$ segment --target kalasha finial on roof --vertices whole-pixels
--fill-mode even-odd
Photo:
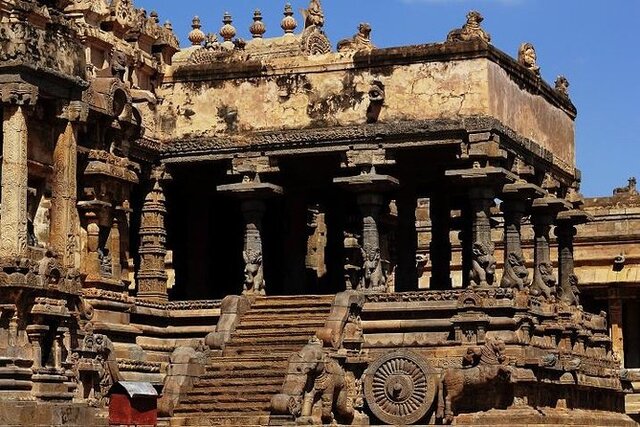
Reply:
[[[462,28],[452,30],[447,37],[447,42],[454,42],[467,41],[477,39],[485,41],[486,43],[490,43],[491,37],[480,25],[484,18],[478,11],[470,11],[467,15],[467,21]]]
[[[236,28],[232,25],[233,21],[231,14],[229,12],[225,12],[223,19],[223,25],[220,30],[220,35],[224,40],[226,42],[231,42],[234,37],[235,37],[236,33]]]
[[[188,34],[188,39],[192,44],[194,46],[200,46],[204,40],[205,41],[206,37],[205,33],[201,29],[202,25],[199,17],[195,16],[192,21],[192,31]]]
[[[290,3],[286,3],[284,10],[284,17],[281,22],[281,28],[284,30],[285,34],[292,34],[297,27],[297,23],[293,15],[294,15],[293,9]]]
[[[263,19],[261,11],[257,8],[254,13],[253,19],[253,23],[250,27],[250,31],[254,39],[255,38],[262,38],[266,31],[266,27],[262,19]]]

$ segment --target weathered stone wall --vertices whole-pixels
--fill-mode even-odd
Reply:
[[[487,116],[494,117],[513,130],[552,152],[556,165],[573,174],[574,162],[574,114],[548,95],[549,89],[543,82],[532,83],[516,73],[518,65],[511,62],[509,71],[489,57],[470,55],[443,59],[435,55],[452,48],[443,45],[426,45],[375,51],[375,55],[368,58],[351,54],[329,54],[315,57],[278,58],[247,61],[243,64],[234,63],[198,65],[178,64],[170,73],[159,95],[168,100],[162,113],[164,136],[177,140],[193,136],[234,135],[252,132],[366,124],[370,104],[369,91],[375,79],[384,84],[385,100],[377,121],[381,123]],[[413,55],[409,60],[395,61],[400,54]],[[539,90],[541,84],[547,92]]]

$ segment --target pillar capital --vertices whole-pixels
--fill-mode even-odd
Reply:
[[[65,101],[58,102],[58,117],[59,119],[74,123],[86,123],[88,117],[89,111],[89,107],[87,103],[78,100],[70,101]]]
[[[27,83],[17,82],[15,83],[6,83],[0,85],[0,98],[2,103],[17,106],[34,106],[38,99],[39,89],[35,86]]]
[[[257,174],[254,179],[251,179],[247,176],[244,177],[242,182],[238,183],[221,185],[216,188],[218,192],[226,194],[242,199],[264,199],[283,194],[283,187],[274,184],[261,182],[259,177]]]

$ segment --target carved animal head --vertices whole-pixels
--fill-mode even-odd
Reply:
[[[505,353],[506,349],[506,346],[503,340],[499,338],[489,337],[486,341],[485,345],[481,348],[481,363],[485,364],[494,365],[502,364],[506,361],[506,357]]]
[[[513,272],[517,278],[522,280],[523,283],[526,283],[530,272],[526,269],[524,257],[520,254],[514,252],[510,252],[508,256],[508,262],[511,267]]]
[[[539,270],[543,283],[551,288],[554,288],[556,284],[556,278],[554,274],[552,263],[544,262],[539,264]]]
[[[475,259],[482,268],[489,274],[494,274],[496,269],[496,265],[497,261],[493,255],[493,243],[477,242],[473,244],[473,255]]]
[[[289,361],[289,374],[302,375],[307,375],[312,372],[320,372],[324,369],[325,355],[323,350],[321,341],[314,337],[308,341],[310,342],[301,350],[292,356]]]
[[[262,264],[262,253],[253,254],[249,253],[243,251],[243,256],[245,264],[244,274],[245,278],[245,284],[250,287],[254,285],[257,279],[260,279]]]
[[[520,45],[518,53],[518,62],[528,68],[533,69],[537,67],[537,55],[534,47],[531,43],[525,42]]]
[[[466,17],[467,19],[467,25],[470,26],[479,26],[480,24],[484,19],[483,16],[477,11],[473,10],[468,13]]]
[[[358,32],[361,37],[365,39],[370,39],[370,35],[372,30],[371,25],[367,23],[360,23],[358,28]]]

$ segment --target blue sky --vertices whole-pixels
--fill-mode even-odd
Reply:
[[[571,97],[579,112],[577,123],[577,162],[583,173],[582,193],[586,196],[609,195],[614,187],[623,186],[629,176],[640,176],[640,38],[640,0],[349,0],[322,0],[327,19],[326,30],[333,43],[354,33],[359,22],[369,22],[373,28],[372,39],[377,46],[383,47],[443,41],[449,30],[463,25],[468,10],[477,9],[486,17],[483,26],[492,36],[493,45],[515,57],[520,42],[529,41],[536,46],[539,64],[545,81],[553,82],[558,74],[566,74],[571,84]],[[233,16],[239,37],[249,38],[248,28],[255,8],[262,9],[268,37],[282,34],[279,25],[285,0],[135,0],[136,6],[158,11],[162,21],[170,19],[183,45],[188,45],[187,36],[193,15],[200,15],[205,32],[218,32],[223,13],[228,10]],[[292,0],[297,20],[301,24],[299,10],[308,4],[308,0]]]

